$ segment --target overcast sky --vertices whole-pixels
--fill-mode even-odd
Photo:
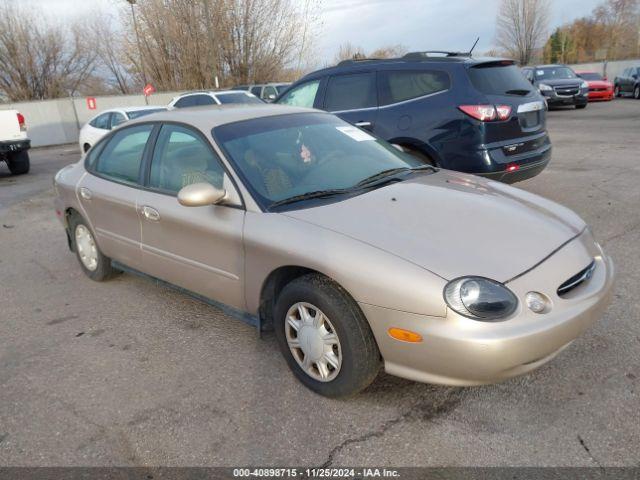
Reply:
[[[317,53],[320,63],[331,62],[341,43],[349,42],[368,51],[384,45],[401,44],[412,50],[464,50],[470,48],[477,36],[481,38],[476,50],[483,53],[493,46],[495,34],[495,19],[500,0],[322,0]],[[72,15],[91,16],[101,9],[105,11],[116,11],[118,5],[126,4],[124,0],[32,0],[33,3],[42,5],[48,12],[56,14],[64,18]],[[602,0],[553,0],[551,28],[589,14]]]

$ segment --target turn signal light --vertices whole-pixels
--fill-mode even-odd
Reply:
[[[482,122],[498,120],[505,120],[509,118],[512,110],[510,106],[506,105],[462,105],[458,107],[461,111],[475,119],[482,121]]]
[[[418,343],[422,341],[422,336],[417,333],[403,329],[393,327],[388,330],[389,335],[393,338],[401,341],[413,343]]]

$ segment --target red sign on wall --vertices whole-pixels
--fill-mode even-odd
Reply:
[[[97,107],[96,99],[93,97],[87,97],[86,100],[88,109],[91,110],[95,110]]]
[[[156,92],[156,90],[153,85],[149,83],[143,88],[143,92],[145,96],[149,96],[154,93]]]

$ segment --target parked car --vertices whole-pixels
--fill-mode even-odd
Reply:
[[[249,91],[266,102],[273,102],[277,97],[281,93],[289,87],[292,83],[273,83],[249,85],[241,85],[232,87],[235,90],[242,90]]]
[[[577,76],[575,72],[569,67],[565,65],[538,65],[540,66],[525,67],[521,70],[525,76],[540,92],[544,96],[549,107],[562,106],[575,106],[576,109],[585,109],[588,103],[588,97],[589,87],[586,81]]]
[[[193,92],[187,93],[174,97],[167,107],[173,109],[200,106],[230,104],[262,104],[264,102],[250,92],[235,90],[229,90],[225,91],[213,91]]]
[[[30,161],[28,151],[30,147],[30,140],[27,135],[27,130],[25,118],[19,111],[13,109],[9,110],[0,110],[0,161],[6,162],[10,172],[15,175],[28,173],[30,168]]]
[[[608,81],[608,79],[597,72],[575,72],[578,76],[587,82],[588,86],[588,101],[596,101],[600,100],[611,101],[614,97],[614,87],[612,82]]]
[[[613,266],[583,221],[572,211],[528,192],[482,178],[432,167],[326,112],[274,105],[164,112],[128,123],[102,139],[82,161],[64,168],[55,176],[56,210],[84,273],[96,281],[108,279],[118,269],[146,274],[189,291],[265,329],[273,328],[282,352],[295,376],[306,386],[323,395],[337,397],[361,391],[376,377],[382,362],[388,373],[417,381],[453,385],[474,385],[494,382],[529,372],[551,359],[600,317],[612,290]]]
[[[614,86],[615,96],[620,97],[629,95],[636,99],[640,99],[640,66],[630,67],[624,70],[622,74],[614,78]]]
[[[510,183],[535,176],[545,168],[551,157],[551,146],[545,125],[545,109],[542,97],[522,76],[512,60],[473,58],[465,54],[453,53],[414,52],[397,59],[377,60],[349,60],[332,67],[309,74],[294,84],[275,101],[279,104],[320,108],[334,113],[345,120],[405,149],[425,162],[449,169],[471,173]]]
[[[89,120],[81,129],[79,133],[79,145],[82,152],[86,152],[111,130],[120,125],[130,120],[161,111],[167,110],[165,107],[153,107],[125,107],[106,110],[101,112]]]

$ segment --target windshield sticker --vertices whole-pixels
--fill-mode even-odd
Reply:
[[[346,135],[358,142],[363,141],[368,141],[375,140],[375,138],[361,130],[353,126],[337,126],[336,129]]]
[[[536,73],[539,76],[545,75],[543,74],[545,73],[544,70],[537,70]]]

